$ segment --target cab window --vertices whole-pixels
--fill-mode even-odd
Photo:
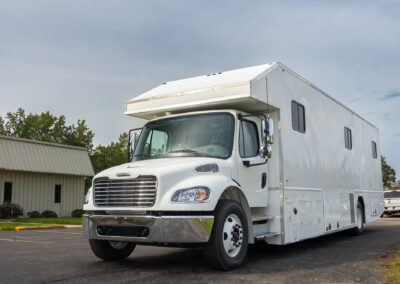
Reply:
[[[239,138],[239,153],[242,158],[254,157],[254,156],[258,155],[259,151],[259,140],[257,126],[255,123],[247,120],[242,120],[240,125]]]

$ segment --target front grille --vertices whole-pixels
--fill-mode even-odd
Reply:
[[[154,205],[156,197],[156,189],[157,181],[155,176],[139,176],[138,178],[132,179],[100,179],[94,181],[94,202],[96,206],[116,206],[150,207]]]

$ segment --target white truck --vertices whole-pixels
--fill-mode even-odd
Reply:
[[[388,191],[384,191],[384,214],[390,215],[396,213],[400,212],[400,190],[386,190]]]
[[[363,224],[377,221],[384,209],[378,129],[373,125],[279,62],[273,63],[179,80],[165,83],[127,102],[125,114],[150,120],[142,128],[130,131],[129,162],[97,174],[85,198],[83,228],[95,255],[105,260],[120,260],[129,256],[137,244],[172,246],[202,246],[206,261],[214,268],[228,270],[242,265],[248,246],[258,240],[264,240],[270,244],[283,245],[340,231],[350,229],[359,235],[363,230]]]

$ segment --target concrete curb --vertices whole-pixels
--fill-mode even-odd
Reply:
[[[65,226],[63,225],[44,225],[42,226],[23,226],[15,227],[15,230],[29,230],[46,229],[52,229],[61,228],[65,228]]]
[[[65,224],[64,227],[67,228],[82,228],[82,225],[73,225]]]

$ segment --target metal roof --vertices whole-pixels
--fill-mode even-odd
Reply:
[[[94,172],[87,150],[84,148],[59,144],[38,141],[0,135],[0,169],[8,170],[34,172],[45,173],[73,175],[84,176],[93,176]]]

